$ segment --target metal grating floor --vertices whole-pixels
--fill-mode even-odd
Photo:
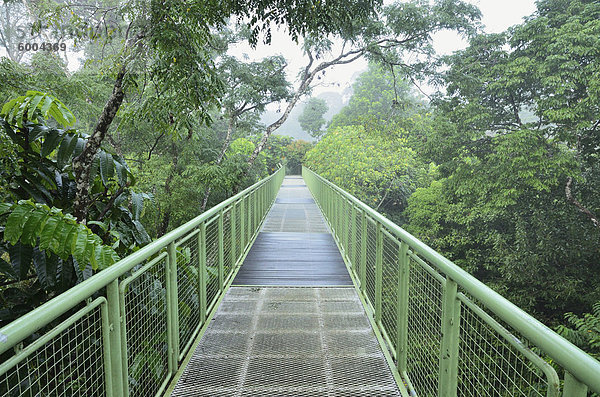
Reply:
[[[359,299],[353,288],[284,288],[232,287],[226,295],[173,391],[172,396],[266,396],[340,396],[366,397],[401,396]]]
[[[276,199],[266,218],[263,226],[234,280],[233,285],[284,286],[351,286],[352,282],[342,257],[324,219],[309,190],[302,179],[287,176],[284,180]]]

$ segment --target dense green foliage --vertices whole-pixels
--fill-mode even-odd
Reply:
[[[1,171],[3,179],[0,216],[1,233],[0,252],[0,277],[2,284],[12,286],[1,291],[4,307],[0,321],[8,321],[38,305],[42,301],[91,276],[92,272],[109,266],[133,249],[149,242],[149,237],[140,221],[144,200],[148,195],[133,192],[134,177],[122,157],[105,150],[99,151],[93,163],[91,220],[85,225],[77,222],[72,215],[72,200],[75,182],[72,171],[72,162],[82,150],[88,137],[68,127],[75,124],[75,117],[63,103],[53,96],[29,90],[26,95],[15,98],[4,105],[0,114],[0,124],[3,150],[6,154]]]
[[[499,34],[478,34],[471,39],[469,47],[443,59],[448,68],[437,81],[446,86],[446,93],[437,95],[427,107],[387,67],[372,67],[357,80],[350,103],[333,120],[327,134],[307,156],[307,162],[313,169],[395,220],[417,236],[517,304],[551,325],[562,324],[560,332],[591,352],[597,352],[597,306],[591,306],[600,300],[600,282],[598,278],[600,191],[598,148],[600,144],[600,104],[598,92],[600,69],[600,6],[597,2],[546,0],[538,3],[538,11],[521,24]]]
[[[553,325],[563,324],[559,332],[597,354],[600,281],[598,277],[600,250],[600,3],[590,0],[540,0],[536,12],[522,23],[499,34],[478,34],[478,9],[459,0],[397,2],[380,8],[380,1],[276,2],[128,1],[113,8],[111,1],[94,2],[94,8],[58,2],[38,2],[28,9],[19,1],[10,2],[14,12],[30,14],[14,23],[31,28],[27,34],[73,39],[84,52],[85,63],[72,73],[61,55],[41,52],[24,57],[15,50],[17,38],[0,15],[0,27],[6,33],[0,42],[10,57],[0,59],[0,104],[4,104],[0,117],[0,287],[1,321],[9,321],[183,223],[282,166],[298,174],[303,163],[372,206],[518,304]],[[283,121],[265,127],[258,121],[268,104],[288,102],[284,115],[310,91],[312,81],[331,66],[350,62],[361,57],[369,59],[369,69],[356,80],[350,101],[325,129],[326,102],[311,97],[299,120],[303,128],[320,141],[316,145],[281,135],[270,135]],[[270,40],[271,23],[286,26],[293,39],[302,40],[308,63],[295,86],[288,79],[287,62],[279,55],[252,62],[228,55],[232,44]],[[449,29],[469,37],[469,47],[436,63],[431,34]],[[416,93],[411,83],[426,76],[434,76],[445,90],[428,102]],[[326,61],[335,39],[346,40],[342,54]],[[105,33],[89,37],[91,25]]]
[[[412,197],[408,212],[411,230],[460,264],[494,285],[516,303],[553,322],[559,321],[565,311],[580,311],[600,299],[600,281],[597,277],[599,248],[596,212],[600,208],[597,152],[599,105],[597,91],[598,53],[598,3],[572,2],[566,9],[561,1],[546,1],[539,4],[539,11],[526,22],[502,34],[481,35],[472,40],[471,46],[446,60],[450,67],[445,76],[449,95],[436,100],[439,126],[428,138],[426,156],[439,165],[441,179],[429,188],[418,192]]]
[[[399,223],[403,223],[403,212],[407,205],[407,201],[416,188],[427,186],[435,174],[435,165],[422,162],[413,143],[419,129],[428,128],[427,115],[423,111],[420,100],[411,90],[409,85],[403,81],[394,81],[394,77],[376,64],[371,64],[368,71],[362,74],[354,84],[354,93],[349,102],[333,119],[327,133],[317,145],[306,156],[306,165],[316,172],[341,187]],[[397,105],[396,98],[403,103],[402,109]],[[395,87],[404,87],[396,91]]]
[[[302,112],[298,118],[301,128],[314,138],[320,138],[324,132],[322,128],[326,125],[326,121],[323,116],[329,110],[325,100],[318,98],[310,98],[306,104]]]

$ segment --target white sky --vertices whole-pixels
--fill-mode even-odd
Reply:
[[[482,22],[487,33],[499,33],[514,25],[521,23],[524,17],[532,14],[536,10],[534,0],[465,0],[471,3],[477,5],[482,13]],[[288,76],[291,81],[295,81],[299,72],[306,63],[301,50],[287,35],[283,30],[274,30],[271,45],[260,45],[254,50],[247,46],[239,46],[229,52],[233,55],[240,56],[247,54],[251,60],[258,60],[270,55],[282,55],[289,61]],[[352,84],[354,79],[359,72],[366,69],[367,62],[363,60],[358,60],[350,64],[338,66],[328,69],[320,84],[313,90],[314,94],[327,91],[341,91]],[[434,47],[439,54],[449,54],[457,50],[465,48],[468,43],[452,32],[441,32],[434,35]],[[427,87],[423,88],[427,91]]]
[[[521,23],[524,17],[532,14],[535,10],[534,0],[465,0],[476,5],[481,9],[483,15],[482,22],[485,26],[485,31],[489,33],[500,32],[513,25]],[[288,61],[288,78],[292,81],[296,81],[296,77],[306,62],[301,50],[282,29],[274,29],[271,46],[260,45],[254,50],[245,44],[231,50],[230,53],[237,56],[248,55],[251,60],[259,60],[266,56],[282,54]],[[337,66],[327,70],[325,75],[313,91],[314,95],[326,91],[336,91],[340,92],[352,85],[354,78],[362,71],[366,69],[367,63],[363,60],[358,60],[350,64]],[[434,35],[434,47],[439,54],[449,54],[456,50],[464,48],[467,43],[455,34],[451,32],[442,32]],[[78,53],[68,52],[69,69],[74,70],[81,66],[78,61]],[[0,56],[5,55],[2,47],[0,51]],[[393,0],[384,0],[385,3],[389,3]]]

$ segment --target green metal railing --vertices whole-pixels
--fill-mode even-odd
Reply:
[[[570,397],[585,397],[590,390],[600,394],[600,363],[523,311],[441,255],[348,193],[308,169],[303,167],[303,177],[328,222],[356,285],[399,374],[414,396],[561,396]]]
[[[284,176],[284,168],[280,169],[272,175],[205,212],[196,218],[18,319],[0,330],[0,352],[6,360],[0,364],[0,396],[157,396],[163,392],[177,370],[179,365],[230,283],[253,241],[276,196]]]

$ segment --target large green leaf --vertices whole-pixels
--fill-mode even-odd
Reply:
[[[144,203],[144,199],[143,194],[134,192],[131,193],[131,197],[132,211],[134,220],[139,220],[141,216],[143,209]]]
[[[103,246],[96,246],[95,251],[95,255],[94,255],[97,259],[99,269],[104,269],[118,261],[120,259],[114,250],[107,246],[101,245]]]
[[[58,130],[52,129],[45,137],[42,145],[41,156],[45,157],[49,156],[52,152],[58,145],[62,136]]]
[[[49,217],[49,214],[44,211],[33,211],[28,218],[24,225],[21,237],[21,241],[25,244],[33,246],[36,245],[38,236],[39,236],[43,227],[45,223]]]
[[[29,205],[17,205],[8,217],[4,234],[4,239],[12,244],[16,244],[21,236],[23,231],[23,227],[28,218],[35,209],[36,208]]]
[[[67,224],[63,227],[61,235],[58,239],[59,245],[62,249],[62,252],[58,254],[62,259],[66,259],[75,248],[76,238],[79,232],[78,225],[74,224]]]
[[[109,179],[112,176],[113,166],[112,156],[101,150],[97,155],[99,159],[99,168],[102,181],[105,186],[108,185]]]
[[[77,135],[73,134],[65,134],[57,152],[57,163],[59,168],[63,168],[72,158],[73,152],[77,143],[78,139]]]
[[[40,250],[39,248],[35,247],[33,250],[33,256],[32,256],[34,268],[38,277],[40,284],[44,289],[48,289],[50,285],[49,280],[49,270],[46,265],[48,265],[44,251]]]
[[[79,262],[79,267],[87,265],[87,256],[90,249],[90,245],[90,240],[87,233],[79,232],[75,240],[75,247],[73,253],[74,258]]]
[[[26,95],[18,97],[8,102],[4,105],[0,114],[7,119],[8,122],[22,127],[24,122],[31,121],[37,122],[40,116],[45,119],[52,117],[60,124],[64,126],[73,126],[76,120],[74,116],[70,110],[59,100],[54,96],[36,91],[27,91]]]
[[[45,250],[50,249],[57,246],[54,240],[57,230],[60,226],[61,220],[59,217],[55,216],[49,218],[46,222],[40,234],[40,248]]]
[[[5,240],[33,247],[37,245],[39,240],[39,250],[51,252],[65,261],[71,254],[83,270],[89,264],[93,270],[108,267],[120,258],[110,246],[104,246],[103,241],[86,226],[78,223],[71,215],[64,215],[58,209],[34,203],[29,201],[13,205],[3,206],[4,210],[9,213],[4,235]],[[140,239],[149,239],[142,225],[135,221],[135,227]]]
[[[15,280],[19,279],[18,278],[18,274],[14,269],[11,264],[4,260],[4,259],[0,258],[0,274],[3,274],[4,276],[8,276],[8,278]]]
[[[11,264],[15,272],[18,276],[20,280],[26,279],[29,271],[32,260],[33,251],[32,247],[18,243],[14,245],[8,245],[7,250],[9,254]]]
[[[38,184],[34,186],[29,180],[25,178],[25,171],[22,175],[14,178],[19,185],[22,191],[17,191],[18,196],[23,199],[27,199],[31,198],[37,202],[41,203],[48,204],[52,201],[52,197],[50,193],[43,186]]]

